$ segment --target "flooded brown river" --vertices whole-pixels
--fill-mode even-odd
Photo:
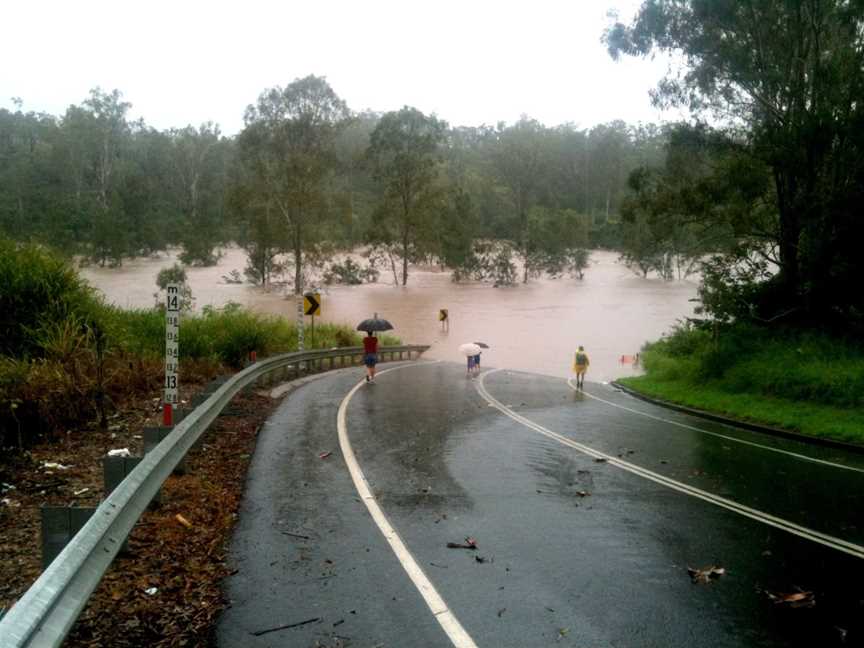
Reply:
[[[482,341],[492,347],[483,353],[483,366],[516,369],[567,377],[577,345],[584,345],[591,361],[587,380],[606,381],[638,371],[620,361],[622,355],[634,355],[645,341],[657,339],[679,319],[693,314],[696,280],[668,282],[655,278],[642,279],[617,261],[617,253],[594,251],[584,279],[542,279],[508,288],[494,288],[490,285],[452,283],[449,273],[412,269],[407,287],[383,283],[323,288],[321,321],[353,324],[376,313],[394,323],[394,333],[406,343],[430,344],[426,358],[465,362],[458,352],[460,343]],[[216,267],[186,269],[198,310],[205,305],[221,306],[232,300],[259,312],[296,318],[296,303],[277,290],[268,292],[252,286],[225,283],[222,276],[245,267],[245,254],[240,249],[229,249]],[[125,263],[122,269],[85,268],[82,273],[89,282],[103,292],[108,300],[124,307],[152,307],[158,270],[177,261],[173,253],[156,258],[141,258]],[[440,308],[449,309],[450,330],[443,330],[437,316]],[[381,282],[392,281],[392,277],[382,272]]]

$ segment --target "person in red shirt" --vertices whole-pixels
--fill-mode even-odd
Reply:
[[[363,339],[364,353],[364,361],[367,371],[366,382],[373,382],[375,377],[376,367],[378,360],[377,354],[378,344],[378,339],[374,336],[372,331],[367,331],[367,337]]]

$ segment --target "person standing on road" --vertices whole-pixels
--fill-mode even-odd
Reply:
[[[474,357],[474,365],[473,369],[475,374],[479,374],[480,372],[480,367],[481,353],[477,353]]]
[[[576,374],[576,378],[577,388],[584,389],[584,376],[590,363],[587,353],[584,352],[584,347],[580,345],[574,357],[574,362],[573,369]]]
[[[378,358],[377,354],[378,346],[378,339],[374,336],[372,331],[367,331],[367,337],[363,339],[364,353],[364,362],[367,371],[366,380],[367,383],[375,381],[374,380]]]

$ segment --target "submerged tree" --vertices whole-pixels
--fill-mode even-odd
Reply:
[[[284,88],[277,87],[266,90],[260,95],[256,104],[248,106],[245,116],[245,128],[238,138],[240,159],[266,204],[276,210],[283,220],[289,249],[293,256],[294,268],[294,292],[299,295],[303,289],[303,261],[315,248],[322,235],[328,213],[325,180],[335,166],[334,143],[337,135],[349,116],[348,108],[322,77],[310,76],[295,81]]]
[[[433,116],[427,116],[417,109],[406,106],[399,111],[387,113],[381,119],[372,133],[368,155],[375,179],[381,184],[383,191],[381,202],[373,218],[373,226],[369,234],[370,242],[383,246],[390,252],[391,263],[395,252],[402,261],[401,284],[407,285],[409,259],[420,251],[425,241],[422,235],[428,233],[433,215],[441,205],[442,195],[437,183],[440,164],[439,146],[443,140],[446,124]]]
[[[224,233],[220,219],[222,208],[221,176],[223,172],[220,147],[220,129],[211,122],[206,122],[197,129],[191,126],[171,132],[173,177],[183,214],[180,241],[183,248],[180,259],[187,264],[214,265],[217,260],[214,250],[223,239]]]
[[[529,213],[539,199],[547,174],[547,156],[543,144],[544,128],[539,122],[524,116],[517,123],[509,127],[500,127],[496,133],[492,156],[492,164],[497,178],[506,189],[516,216],[515,246],[523,263],[523,282],[527,282],[532,269]]]

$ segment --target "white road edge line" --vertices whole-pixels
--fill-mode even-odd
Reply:
[[[347,432],[346,415],[349,402],[355,393],[366,384],[364,379],[353,387],[340,404],[337,415],[337,425],[340,448],[358,493],[373,519],[388,542],[402,566],[418,590],[440,625],[456,648],[477,648],[475,642],[463,627],[430,581],[380,507],[364,474],[354,454]],[[412,364],[395,367],[377,373],[379,375],[408,367],[423,366]],[[432,364],[438,361],[431,361],[422,365]]]
[[[677,491],[713,504],[752,519],[859,558],[864,558],[864,547],[827,534],[798,525],[792,522],[746,506],[734,501],[685,484],[567,438],[544,427],[516,413],[489,394],[484,385],[485,377],[501,369],[484,372],[475,384],[478,392],[489,404],[514,420],[545,436],[594,458],[602,458],[608,463],[626,471]]]
[[[864,473],[864,469],[845,465],[769,446],[706,430],[693,426],[673,421],[609,401],[587,392],[579,390],[573,385],[572,378],[567,380],[567,384],[574,390],[602,403],[633,413],[662,422],[741,444],[757,447],[764,450],[778,453],[793,457],[797,459],[855,472]]]

